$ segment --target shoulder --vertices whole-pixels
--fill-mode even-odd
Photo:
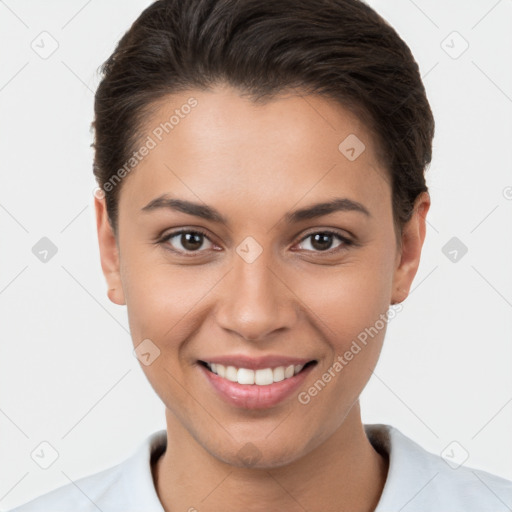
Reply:
[[[377,450],[388,453],[390,463],[387,480],[376,512],[386,512],[414,510],[416,512],[434,511],[439,512],[480,512],[489,510],[495,512],[509,512],[512,508],[512,482],[496,475],[455,462],[458,458],[457,449],[462,450],[460,445],[449,446],[442,456],[429,452],[394,427],[387,425],[375,424],[364,426],[368,437]]]
[[[124,462],[115,466],[91,475],[87,476],[48,492],[10,511],[11,512],[64,512],[72,509],[76,512],[82,512],[97,511],[99,502],[104,502],[104,496],[115,494],[119,494],[123,484],[122,480],[123,466]]]
[[[153,433],[141,443],[133,454],[122,462],[105,470],[83,477],[51,491],[13,509],[9,512],[72,512],[96,512],[100,510],[112,512],[127,512],[145,510],[145,512],[163,512],[154,487],[151,470],[151,458],[162,451],[166,445],[166,431],[162,430]]]

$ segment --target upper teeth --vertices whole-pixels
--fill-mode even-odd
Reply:
[[[274,368],[268,368],[255,370],[244,368],[237,368],[233,366],[225,366],[221,364],[210,363],[206,363],[208,367],[211,371],[228,380],[234,382],[241,384],[246,384],[269,385],[275,382],[279,382],[285,379],[292,377],[301,371],[304,365],[290,365],[286,367],[282,366]]]

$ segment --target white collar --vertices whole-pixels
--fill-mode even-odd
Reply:
[[[452,469],[441,456],[428,452],[396,428],[385,424],[365,424],[364,428],[368,438],[377,451],[387,455],[389,459],[389,469],[385,485],[375,512],[512,512],[512,482],[483,471],[464,466]],[[152,462],[165,450],[167,442],[167,430],[152,432],[139,446],[131,456],[115,466],[63,486],[35,499],[10,512],[38,512],[80,510],[84,512],[102,510],[112,512],[165,512],[155,489],[152,474]]]

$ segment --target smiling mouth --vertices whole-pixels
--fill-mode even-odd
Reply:
[[[303,365],[299,364],[293,365],[263,368],[255,370],[241,367],[227,366],[217,363],[213,363],[202,361],[198,362],[207,368],[211,372],[231,382],[247,385],[257,385],[264,386],[283,381],[291,378],[298,374],[308,367],[316,364],[316,360],[312,360]]]

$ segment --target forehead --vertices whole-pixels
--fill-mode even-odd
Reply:
[[[358,201],[374,202],[378,196],[388,197],[390,193],[388,174],[377,159],[373,137],[360,119],[335,101],[316,95],[283,94],[263,103],[255,103],[231,87],[220,86],[208,91],[191,90],[167,96],[153,105],[141,131],[140,144],[149,143],[151,148],[138,164],[123,187],[132,202],[145,204],[159,194],[178,189],[188,195],[193,194],[200,198],[247,202],[264,197],[270,202],[277,200],[290,204],[319,194],[332,193],[351,196]]]

